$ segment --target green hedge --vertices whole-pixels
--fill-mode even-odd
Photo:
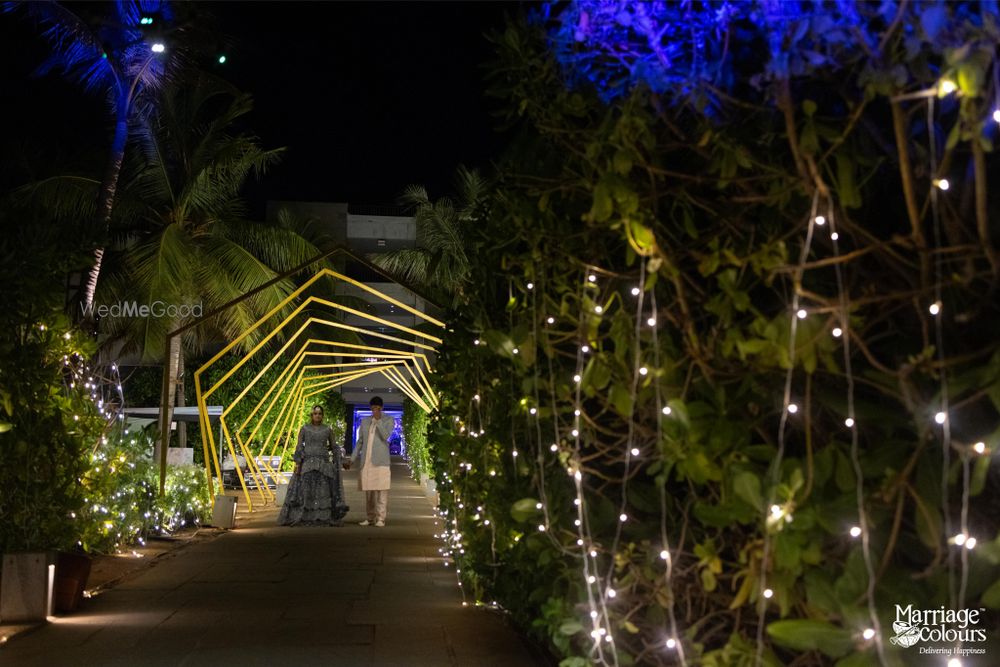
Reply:
[[[901,158],[921,189],[920,227],[931,229],[925,128],[904,129],[908,158],[893,145],[890,95],[868,61],[815,69],[785,89],[736,84],[709,109],[639,89],[608,103],[589,88],[568,90],[540,27],[514,26],[498,37],[493,94],[510,102],[508,117],[521,133],[503,165],[495,195],[463,233],[472,268],[464,303],[448,313],[449,331],[437,359],[435,378],[443,402],[430,427],[431,452],[448,527],[446,538],[471,602],[496,603],[556,650],[567,664],[676,665],[678,648],[664,645],[674,627],[689,664],[726,665],[779,664],[856,666],[878,664],[865,592],[874,571],[874,599],[889,664],[905,664],[914,650],[892,645],[895,604],[1000,609],[1000,548],[996,488],[987,483],[991,453],[1000,445],[1000,356],[985,314],[997,310],[996,272],[965,206],[975,198],[977,170],[996,167],[990,145],[961,130],[946,147],[952,188],[938,211],[945,231],[938,245],[912,237],[900,180]],[[960,79],[964,97],[937,107],[943,127],[982,127],[994,102],[972,79]],[[936,84],[928,59],[964,68],[922,41],[914,54],[892,41],[891,59],[908,77],[904,91]],[[948,467],[934,416],[941,404],[942,368],[948,377],[952,441]],[[839,225],[841,257],[837,258],[827,226],[812,223],[816,178],[823,184],[818,211]],[[870,560],[849,530],[859,523],[858,488],[870,529]],[[969,534],[979,539],[974,551],[954,545],[966,489]],[[816,238],[801,282],[792,279],[810,224]],[[791,340],[792,295],[797,289],[804,313]],[[939,283],[922,257],[947,257]],[[851,376],[844,362],[844,318],[849,318]],[[856,424],[845,426],[850,376]],[[785,410],[783,389],[790,370],[793,412]],[[907,30],[920,33],[919,16],[906,9]],[[913,112],[923,118],[927,98],[913,98]],[[837,289],[841,275],[849,308],[843,313]],[[927,308],[939,298],[946,306],[939,320]],[[580,475],[582,515],[577,508],[576,472]],[[976,35],[995,47],[996,33]],[[671,577],[661,552],[670,547]],[[964,570],[964,600],[957,599]]]
[[[429,423],[429,415],[413,401],[405,398],[403,406],[402,428],[407,457],[414,475],[421,479],[433,477],[434,470],[431,460],[427,434]]]

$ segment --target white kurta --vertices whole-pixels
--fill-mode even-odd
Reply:
[[[371,455],[375,437],[375,423],[373,419],[369,430],[364,460],[359,475],[359,490],[366,491],[388,490],[390,487],[390,466],[376,466],[371,464]]]

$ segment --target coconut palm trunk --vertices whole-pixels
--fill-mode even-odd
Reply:
[[[97,221],[103,234],[109,229],[117,185],[124,157],[128,134],[128,119],[130,103],[129,93],[123,93],[116,107],[116,115],[115,130],[109,160],[98,196],[97,205]],[[103,260],[104,246],[102,245],[94,250],[93,263],[87,275],[81,306],[82,313],[85,317],[90,315]]]
[[[185,407],[185,384],[184,380],[185,364],[183,348],[180,345],[181,349],[178,355],[178,360],[176,376],[176,407]],[[177,429],[179,447],[183,448],[187,447],[186,421],[179,421]]]
[[[160,432],[154,452],[154,460],[160,463],[162,471],[166,460],[166,449],[169,445],[171,437],[171,424],[173,420],[174,407],[179,378],[179,371],[182,366],[182,349],[180,337],[175,335],[170,341],[168,360],[165,375],[164,399],[161,403]],[[161,489],[163,480],[161,473]]]

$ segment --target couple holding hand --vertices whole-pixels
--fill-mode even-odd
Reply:
[[[370,400],[372,416],[362,419],[357,443],[351,457],[347,460],[342,446],[334,442],[332,429],[323,423],[323,410],[320,405],[313,408],[310,422],[301,428],[296,449],[293,456],[296,466],[278,520],[278,525],[343,525],[343,518],[349,509],[345,502],[340,471],[357,463],[359,488],[366,496],[366,519],[359,525],[383,527],[385,523],[391,470],[388,440],[394,429],[394,419],[383,414],[383,400],[377,396]]]

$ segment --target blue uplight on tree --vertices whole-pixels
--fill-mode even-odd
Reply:
[[[912,2],[904,6],[892,1],[861,3],[850,0],[834,0],[827,2],[795,2],[783,0],[719,0],[712,2],[620,2],[616,0],[579,0],[569,3],[547,3],[539,15],[547,30],[552,47],[571,84],[591,83],[605,101],[623,96],[639,85],[689,104],[710,115],[719,95],[741,80],[761,88],[770,82],[810,75],[820,69],[848,67],[879,49],[882,33],[901,11],[911,16],[903,22],[920,28],[905,35],[904,48],[914,54],[927,44],[942,52],[961,48],[974,36],[967,33],[969,27],[996,26],[1000,21],[996,2]]]

